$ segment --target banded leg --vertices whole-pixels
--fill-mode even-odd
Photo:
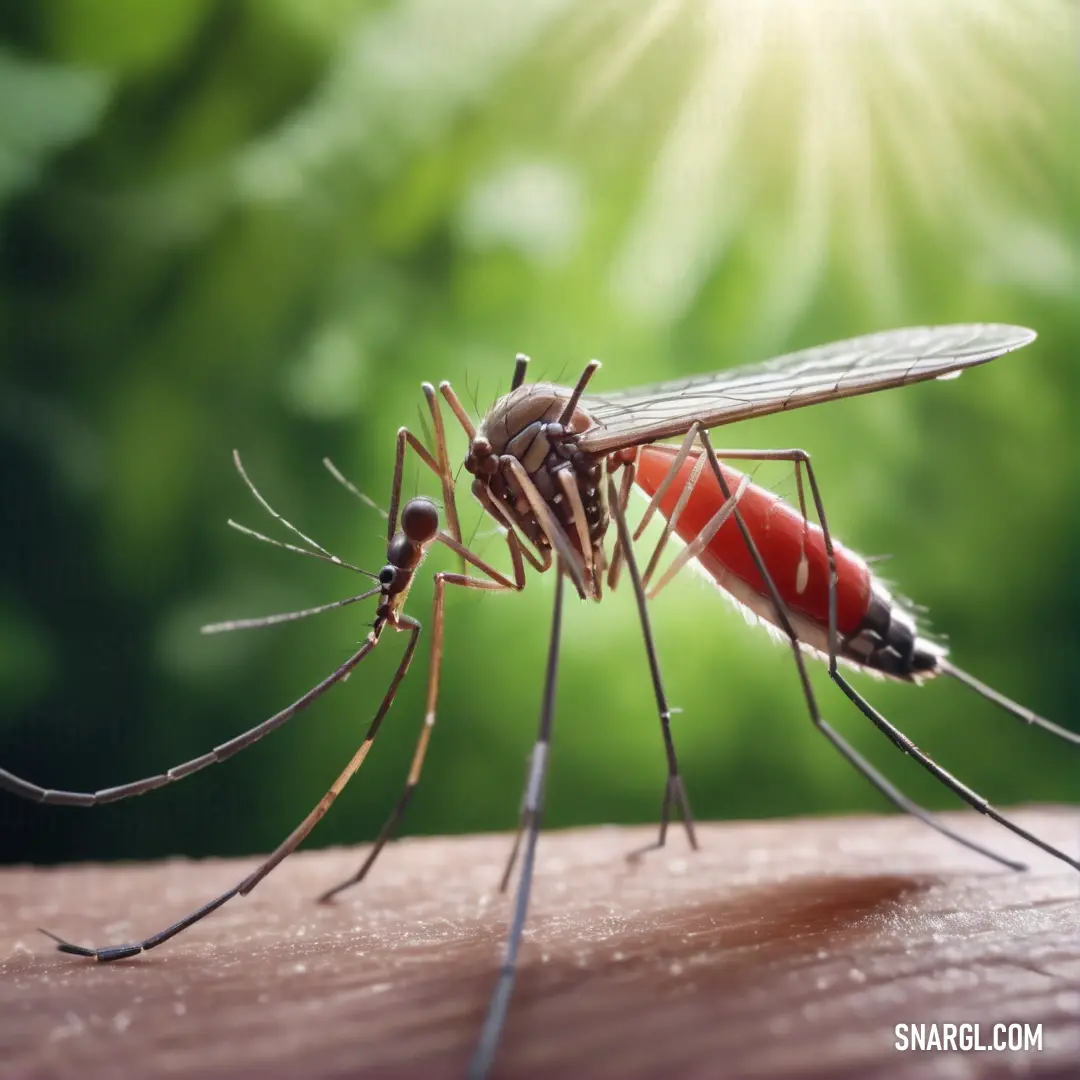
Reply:
[[[706,460],[705,455],[700,455],[693,468],[686,486],[680,494],[670,516],[665,523],[662,533],[647,564],[643,577],[643,585],[647,588],[659,562],[660,557],[677,526],[678,521],[693,492],[702,473]],[[682,464],[676,460],[672,465],[669,476],[675,475]]]
[[[486,488],[479,488],[476,492],[477,499],[490,515],[505,526],[507,537],[514,535],[519,544],[521,553],[534,569],[541,573],[546,572],[552,566],[552,556],[551,549],[538,549],[538,553],[534,553],[526,538],[517,533],[517,526],[502,503],[492,498]]]
[[[617,526],[617,532],[611,565],[616,577],[624,552],[634,588],[660,719],[668,768],[668,774],[662,806],[659,838],[657,842],[627,854],[631,861],[650,851],[665,846],[673,803],[678,806],[692,850],[698,848],[688,799],[678,766],[670,724],[671,711],[667,701],[648,614],[643,582],[639,574],[633,549],[633,540],[640,536],[642,526],[631,537],[625,518],[625,510],[634,475],[634,463],[624,464],[621,490],[617,492],[609,476],[608,501]],[[506,892],[518,854],[525,824],[525,809],[523,805],[513,846],[500,883],[500,891]],[[663,491],[667,490],[690,450],[690,443],[685,443],[663,483]],[[715,517],[704,542],[718,529],[736,504],[733,498],[723,512]],[[686,500],[701,469],[695,467],[694,479],[680,498],[673,521]],[[663,546],[665,537],[654,552],[650,565],[654,565]],[[613,577],[609,569],[609,587],[614,588]],[[659,506],[660,499],[654,497],[654,506]],[[696,424],[693,429],[695,435],[700,429]]]
[[[622,474],[618,496],[618,505],[621,511],[625,516],[636,473],[637,454],[632,461],[622,465]],[[623,558],[622,543],[616,535],[607,575],[607,583],[609,590],[613,592],[617,588]]]
[[[524,538],[519,536],[515,523],[501,503],[491,498],[484,487],[474,492],[485,510],[506,527],[505,537],[512,561],[514,580],[510,580],[463,545],[459,538],[440,533],[437,538],[462,558],[488,576],[489,583],[463,575],[436,575],[435,632],[429,675],[427,709],[404,789],[380,831],[367,857],[355,874],[320,895],[319,902],[327,902],[343,890],[364,880],[386,844],[399,826],[418,783],[434,723],[443,634],[443,596],[440,581],[464,587],[498,591],[520,591],[525,586],[524,559],[540,573],[552,566],[551,549],[534,554]],[[445,446],[445,432],[437,402],[428,383],[423,387],[434,421],[440,456],[438,462],[408,428],[399,428],[388,523],[391,530],[395,527],[402,483],[406,448],[411,447],[428,467],[439,477],[448,506],[454,502],[453,517],[457,521],[455,493],[445,482],[445,472],[449,469]],[[469,439],[475,438],[475,427],[449,382],[440,383],[439,390]],[[518,355],[515,380],[523,378],[528,358]],[[516,841],[507,869],[508,875],[515,859],[518,845]],[[350,488],[355,487],[339,474],[338,479]]]
[[[370,636],[363,646],[339,668],[292,704],[249,730],[223,743],[206,753],[159,774],[117,786],[92,792],[80,792],[46,789],[0,768],[0,788],[27,799],[45,804],[88,808],[139,795],[182,779],[211,765],[222,762],[250,746],[286,723],[338,682],[343,681],[378,642]],[[357,599],[364,599],[379,592],[375,590]]]
[[[447,520],[448,530],[453,539],[460,544],[462,539],[456,504],[454,476],[450,463],[442,415],[434,387],[429,383],[424,382],[422,389],[432,417],[439,474]]]
[[[943,784],[970,805],[1018,835],[1077,869],[1080,863],[1037,838],[993,809],[988,802],[934,762],[866,702],[845,680],[837,668],[838,642],[835,556],[818,485],[807,452],[799,450],[775,451],[724,451],[724,456],[730,458],[797,461],[806,471],[828,558],[830,573],[829,600],[829,674],[863,713],[901,749],[913,757]],[[736,511],[735,520],[752,559],[767,588],[777,620],[789,641],[812,722],[842,755],[883,795],[896,807],[912,815],[942,834],[966,847],[1011,869],[1026,869],[1025,865],[1002,856],[953,830],[899,791],[822,718],[810,684],[804,657],[786,607],[741,515]],[[700,437],[714,475],[723,494],[729,498],[730,493],[707,432],[703,431]]]
[[[638,525],[633,533],[633,541],[639,540],[661,503],[661,502],[688,456],[702,429],[699,423],[692,424],[672,461],[671,467],[655,491]]]
[[[462,540],[457,507],[453,472],[450,463],[443,420],[434,387],[425,381],[421,387],[432,418],[435,443],[435,455],[431,454],[420,439],[406,427],[399,428],[397,436],[394,470],[391,487],[391,499],[387,516],[389,541],[396,533],[403,478],[405,453],[407,448],[411,448],[428,468],[433,472],[440,482],[449,533],[459,545]],[[471,425],[463,408],[457,418]]]
[[[369,635],[368,641],[338,669],[291,705],[239,735],[190,760],[157,774],[123,784],[90,792],[47,789],[0,768],[0,788],[20,797],[45,804],[88,808],[137,796],[183,779],[209,766],[222,762],[257,742],[283,725],[323,694],[334,684],[344,679],[378,642]],[[274,509],[261,494],[247,475],[238,452],[233,451],[234,464],[240,476],[253,495],[272,517],[304,542],[305,548],[273,539],[230,520],[229,525],[249,536],[285,550],[333,564],[371,578],[377,577],[341,559],[304,534]],[[371,598],[381,592],[378,586],[359,595],[301,611],[248,620],[234,620],[205,627],[203,633],[273,625],[302,618]]]
[[[501,460],[509,485],[527,501],[545,535],[561,561],[564,571],[570,575],[581,598],[586,599],[590,594],[584,571],[583,557],[575,551],[565,530],[557,520],[521,463],[511,455],[504,455]]]
[[[692,850],[698,850],[692,815],[677,761],[670,721],[671,713],[664,687],[649,617],[646,596],[634,553],[629,529],[613,481],[608,477],[608,493],[611,510],[616,522],[619,539],[633,587],[662,730],[668,771],[663,800],[659,835],[656,842],[629,853],[628,858],[635,859],[649,851],[662,848],[665,844],[673,804],[678,807]]]
[[[503,960],[475,1052],[468,1070],[469,1080],[482,1080],[489,1075],[499,1044],[516,976],[517,962],[531,891],[537,845],[542,816],[548,757],[553,727],[555,693],[557,678],[565,575],[557,559],[553,614],[537,740],[530,756],[529,774],[524,797],[525,838],[521,872],[516,889],[511,925],[508,932]]]
[[[749,477],[744,475],[734,493],[728,497],[693,541],[686,545],[666,569],[660,579],[648,592],[648,599],[654,599],[660,592],[688,562],[701,554],[722,526],[735,511],[741,498],[749,484]],[[688,483],[675,506],[669,524],[676,522],[701,474],[695,465]],[[654,568],[670,534],[667,528],[658,543],[649,564],[649,570]]]
[[[108,961],[131,957],[160,945],[196,923],[235,897],[247,895],[281,862],[298,847],[328,810],[349,780],[365,760],[383,720],[409,667],[419,639],[421,624],[409,616],[401,614],[396,628],[406,630],[410,636],[406,649],[362,743],[346,767],[308,815],[259,867],[235,886],[170,926],[136,943],[96,948],[75,945],[49,931],[41,931],[56,942],[61,952]],[[379,642],[379,632],[372,630],[363,648],[349,661],[349,671]],[[331,678],[336,682],[349,672],[340,668]]]
[[[507,578],[463,546],[455,543],[443,534],[439,534],[439,539],[466,560],[488,575],[489,580],[451,573],[437,573],[434,577],[435,588],[433,604],[432,637],[425,714],[404,788],[363,863],[353,875],[321,894],[317,900],[325,903],[344,890],[363,881],[399,825],[419,782],[429,743],[435,725],[444,636],[444,596],[446,584],[471,589],[521,592],[526,582],[521,550],[516,536],[512,533],[509,540],[514,570],[513,581]]]
[[[357,872],[344,881],[321,894],[319,902],[327,902],[340,892],[365,878],[400,823],[418,783],[434,723],[441,653],[443,596],[440,581],[469,588],[521,591],[525,583],[523,559],[539,571],[546,571],[552,564],[551,550],[547,550],[536,556],[517,533],[515,524],[502,506],[482,489],[476,493],[485,509],[506,526],[505,537],[512,561],[514,580],[510,580],[463,545],[458,537],[439,533],[437,539],[492,580],[486,582],[460,574],[436,574],[435,622],[436,628],[431,663],[429,667],[428,704],[405,787],[377,837],[371,851]],[[445,432],[437,402],[429,383],[423,386],[435,424],[440,460],[434,458],[419,439],[406,428],[399,429],[388,519],[388,528],[395,529],[400,501],[406,448],[411,448],[440,479],[448,506],[454,503],[452,517],[457,520],[454,489],[446,483],[447,459],[445,451]],[[468,437],[475,437],[475,427],[448,381],[438,388]],[[354,490],[354,486],[335,469],[330,469],[342,483]],[[523,371],[523,358],[519,357],[518,368]]]

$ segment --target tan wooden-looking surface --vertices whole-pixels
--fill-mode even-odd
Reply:
[[[691,854],[677,831],[666,850],[628,866],[623,853],[654,837],[654,829],[601,828],[544,834],[520,975],[496,1072],[497,1077],[921,1078],[1080,1077],[1080,875],[1024,846],[972,813],[949,818],[999,850],[1030,860],[1029,873],[1003,871],[902,816],[701,825],[702,852]],[[116,943],[146,936],[231,885],[255,864],[247,859],[0,871],[0,1077],[7,1078],[199,1078],[462,1077],[500,958],[509,905],[495,888],[510,843],[507,835],[406,840],[389,848],[367,882],[325,907],[311,899],[356,867],[364,851],[338,849],[294,855],[247,898],[238,898],[170,943],[132,960],[105,964],[58,954],[35,928],[43,925],[83,945]],[[995,1023],[1042,1024],[1042,1052],[898,1052],[894,1046],[897,1023],[979,1023],[986,1042]],[[1074,854],[1080,846],[1080,809],[1018,811],[1026,826]]]

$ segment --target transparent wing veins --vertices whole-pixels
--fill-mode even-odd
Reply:
[[[1001,324],[960,324],[891,330],[797,351],[761,363],[604,395],[585,395],[581,402],[598,424],[578,437],[579,448],[591,454],[683,435],[695,421],[709,428],[739,420],[943,376],[985,362],[1030,343],[1037,335],[1028,328]]]

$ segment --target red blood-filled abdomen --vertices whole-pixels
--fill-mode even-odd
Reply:
[[[828,566],[821,527],[804,521],[803,516],[773,493],[751,482],[740,499],[739,510],[785,605],[826,628],[828,624]],[[864,560],[833,541],[838,576],[837,605],[839,634],[847,635],[857,632],[870,602],[871,574]],[[732,516],[715,534],[699,561],[720,585],[721,568],[734,575],[761,596],[768,598],[768,591]],[[687,543],[701,532],[724,501],[718,482],[706,464],[674,530]],[[651,498],[667,474],[678,449],[670,446],[644,446],[639,454],[636,482]],[[665,517],[669,517],[695,465],[698,453],[690,454],[659,505]],[[804,591],[796,591],[798,566],[804,547],[810,571]],[[743,474],[720,463],[729,490],[734,494]]]

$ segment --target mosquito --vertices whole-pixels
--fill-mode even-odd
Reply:
[[[421,775],[436,719],[447,587],[520,592],[526,585],[526,564],[539,573],[555,568],[554,604],[537,736],[531,752],[516,835],[500,886],[505,892],[520,861],[504,956],[468,1074],[483,1079],[493,1067],[512,992],[535,866],[554,716],[565,581],[585,600],[598,601],[617,586],[624,564],[634,593],[660,725],[667,769],[656,842],[629,857],[662,847],[676,814],[693,849],[698,845],[673,739],[671,716],[647,604],[689,562],[788,642],[812,724],[889,802],[953,840],[1012,870],[1026,868],[957,832],[903,794],[824,720],[807,673],[806,654],[825,660],[830,678],[864,717],[965,803],[1078,871],[1080,862],[1025,830],[922,751],[847,681],[843,666],[913,684],[948,675],[1023,722],[1078,744],[1080,736],[1019,705],[953,664],[943,646],[921,633],[913,610],[891,594],[862,558],[832,539],[810,454],[800,449],[715,449],[708,430],[734,421],[930,379],[946,379],[1028,344],[1037,336],[1030,329],[993,323],[892,330],[792,353],[759,364],[602,396],[585,393],[600,363],[589,361],[573,388],[525,380],[529,358],[518,355],[510,387],[476,426],[449,383],[422,384],[433,432],[433,450],[407,428],[399,428],[387,521],[387,564],[377,575],[363,571],[318,545],[273,509],[248,477],[237,453],[234,465],[257,501],[304,546],[274,539],[230,521],[230,525],[261,541],[365,575],[378,583],[355,596],[307,610],[214,624],[203,631],[222,632],[291,621],[378,596],[375,620],[361,647],[334,672],[281,712],[199,757],[154,776],[92,793],[49,790],[0,769],[0,788],[38,802],[87,807],[142,794],[230,757],[281,726],[352,672],[391,629],[408,634],[405,650],[359,749],[316,807],[260,866],[237,885],[173,925],[137,943],[96,948],[75,945],[47,931],[62,951],[109,962],[161,945],[238,895],[246,895],[304,840],[363,762],[412,662],[423,627],[403,608],[416,572],[435,542],[458,555],[463,571],[434,573],[432,632],[425,713],[404,788],[362,865],[352,876],[321,894],[324,902],[364,879],[401,820]],[[464,464],[475,496],[505,539],[512,570],[506,575],[463,543],[440,394],[470,442]],[[794,469],[798,506],[786,502],[722,461],[785,461]],[[432,500],[420,496],[401,504],[405,460],[411,451],[439,481],[447,531]],[[666,524],[642,572],[634,549],[644,529],[658,512]],[[635,486],[650,500],[633,534],[625,513]],[[673,535],[685,545],[656,580],[662,554]],[[372,503],[326,459],[333,476],[362,500]],[[817,521],[809,520],[807,487]]]

